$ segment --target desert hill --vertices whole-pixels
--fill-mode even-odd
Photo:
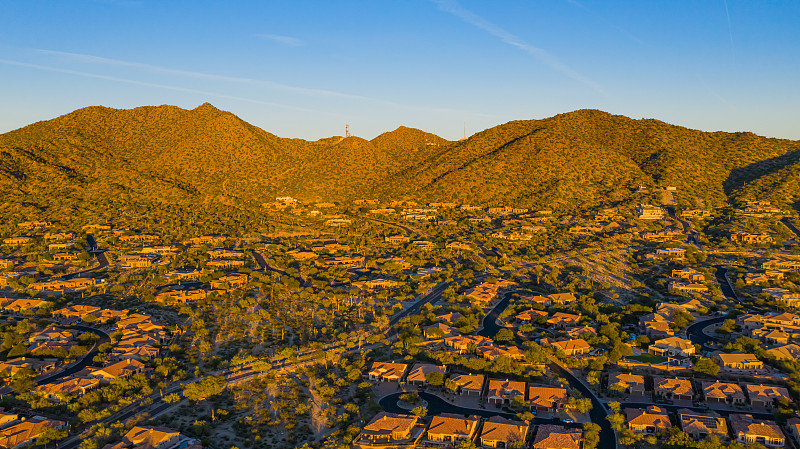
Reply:
[[[308,201],[346,202],[356,198],[412,198],[423,201],[454,201],[480,205],[501,204],[574,210],[641,200],[637,187],[677,186],[682,199],[718,206],[730,200],[768,195],[777,202],[797,202],[800,176],[800,144],[795,141],[759,137],[751,133],[707,133],[652,120],[636,120],[595,110],[580,110],[541,120],[512,121],[481,132],[455,143],[420,130],[402,127],[372,139],[334,137],[315,141],[277,137],[207,103],[191,110],[171,106],[141,107],[129,110],[90,107],[0,135],[0,212],[22,206],[45,211],[64,211],[79,204],[106,205],[110,200],[154,204],[223,204],[248,208],[287,194]]]

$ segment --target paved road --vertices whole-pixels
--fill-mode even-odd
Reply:
[[[785,217],[780,220],[790,231],[791,231],[798,237],[800,237],[800,229],[797,228],[794,224],[789,217]]]
[[[727,316],[719,317],[696,322],[687,327],[686,332],[687,336],[692,343],[701,345],[701,352],[717,350],[718,348],[713,346],[709,346],[709,343],[719,343],[719,338],[708,336],[702,331],[706,328],[712,325],[722,322],[728,318]]]
[[[482,322],[482,329],[476,333],[477,335],[494,339],[494,338],[499,330],[505,328],[505,327],[497,323],[499,315],[505,311],[509,304],[512,294],[509,292],[504,294],[501,300],[484,318]]]
[[[364,217],[365,219],[376,222],[384,224],[391,226],[396,227],[402,230],[409,236],[415,233],[419,234],[419,233],[406,226],[400,225],[400,224],[382,220],[374,218],[368,217]]]
[[[726,276],[728,269],[721,265],[716,265],[715,277],[720,286],[722,293],[731,300],[738,301],[739,299],[737,296],[733,287]]]
[[[396,330],[394,326],[399,320],[408,315],[418,313],[425,304],[429,303],[438,302],[441,298],[442,294],[448,287],[448,282],[440,282],[412,306],[405,310],[399,313],[388,321],[389,328],[385,333],[386,337],[390,339],[396,336]]]

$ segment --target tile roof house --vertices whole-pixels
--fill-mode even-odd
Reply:
[[[636,395],[645,395],[645,380],[643,376],[639,375],[624,373],[619,373],[614,375],[609,376],[608,384],[610,389],[615,385],[619,385],[624,393]]]
[[[568,400],[568,394],[565,388],[542,385],[530,385],[528,388],[528,399],[531,408],[540,411],[554,411],[565,406]]]
[[[48,399],[55,402],[61,402],[69,396],[74,395],[82,396],[86,392],[98,387],[100,384],[100,379],[93,379],[81,378],[69,376],[54,383],[43,384],[35,387],[33,391],[44,396]]]
[[[746,384],[745,389],[753,407],[771,408],[776,405],[781,398],[791,402],[791,396],[786,388],[777,386]]]
[[[555,328],[565,329],[565,328],[577,326],[580,319],[580,315],[577,315],[560,312],[557,312],[551,317],[547,320],[547,323],[550,327]]]
[[[568,429],[560,425],[542,424],[538,428],[532,448],[537,449],[580,449],[583,435],[582,429]]]
[[[791,435],[793,435],[796,440],[800,440],[800,418],[796,417],[792,417],[786,421],[786,426],[789,431]]]
[[[686,409],[681,409],[676,412],[682,430],[691,436],[695,439],[699,440],[711,435],[717,435],[724,439],[728,437],[728,429],[726,419],[715,413],[701,413]]]
[[[143,363],[134,359],[127,359],[114,363],[113,363],[98,369],[93,369],[88,373],[88,377],[97,378],[107,382],[117,378],[126,378],[138,373],[143,372],[145,367]]]
[[[406,364],[390,362],[373,362],[373,363],[368,374],[369,379],[374,381],[378,380],[382,381],[399,382],[409,365]]]
[[[477,353],[485,359],[493,361],[502,356],[504,356],[516,360],[520,360],[524,358],[524,354],[517,346],[513,346],[486,345],[488,346],[481,346],[477,347]]]
[[[424,426],[420,424],[418,417],[413,415],[396,414],[385,412],[380,412],[363,428],[356,443],[362,442],[370,445],[381,444],[410,444],[417,440],[422,434]]]
[[[665,399],[686,400],[692,400],[693,394],[693,388],[691,383],[688,379],[674,378],[666,378],[659,376],[654,376],[653,379],[655,395]]]
[[[525,421],[508,420],[498,416],[493,416],[484,422],[482,430],[479,439],[480,445],[485,447],[500,448],[508,447],[513,442],[526,440],[530,427],[529,423]]]
[[[186,447],[194,441],[181,435],[177,430],[162,427],[134,426],[131,430],[127,432],[119,442],[108,444],[102,449],[174,449]]]
[[[443,338],[458,335],[461,333],[456,329],[443,323],[436,323],[436,324],[429,326],[424,329],[424,334],[426,338],[433,339]]]
[[[759,361],[754,354],[732,353],[718,353],[716,356],[722,368],[729,370],[755,372],[763,369],[763,362]]]
[[[671,428],[672,425],[666,410],[656,406],[650,406],[645,409],[633,408],[626,408],[625,411],[626,420],[630,429],[637,432],[652,434]]]
[[[66,423],[62,421],[46,419],[41,417],[35,417],[11,425],[7,427],[0,429],[0,448],[17,448],[27,444],[34,444],[39,436],[48,428],[61,429],[66,428]]]
[[[416,362],[407,375],[407,382],[412,385],[427,385],[427,376],[432,373],[437,372],[442,374],[442,378],[444,378],[446,367],[431,364]]]
[[[705,381],[701,383],[706,402],[713,403],[745,404],[746,401],[744,393],[740,386],[736,384],[716,381],[713,382]]]
[[[655,342],[649,346],[648,351],[652,354],[663,356],[677,357],[676,356],[688,357],[695,354],[696,349],[690,340],[677,337],[668,337]]]
[[[574,338],[578,338],[584,335],[597,335],[596,331],[593,327],[589,326],[580,326],[566,329],[565,331],[569,337]]]
[[[494,379],[489,379],[487,391],[487,402],[491,404],[510,404],[515,397],[519,397],[524,400],[525,396],[525,390],[526,386],[525,382]]]
[[[533,309],[529,309],[520,313],[515,316],[515,319],[519,322],[523,324],[534,322],[541,316],[545,317],[548,315],[547,312]]]
[[[554,341],[547,339],[542,339],[543,343],[552,345],[555,349],[563,351],[567,356],[585,354],[591,352],[591,346],[585,341],[581,339],[562,340]]]
[[[472,345],[479,347],[493,344],[493,340],[485,337],[474,335],[462,336],[449,337],[445,338],[445,344],[461,352],[468,351]]]
[[[766,353],[774,357],[779,360],[787,360],[800,359],[800,346],[793,344],[789,344],[782,346],[778,347],[767,350]]]
[[[465,440],[473,440],[476,435],[479,422],[479,417],[474,415],[466,417],[463,415],[444,413],[432,418],[426,434],[426,439],[434,444],[447,444],[455,446]]]
[[[463,374],[452,376],[451,379],[459,388],[459,392],[463,394],[480,396],[482,392],[485,378],[485,376],[481,374],[474,375],[470,374],[466,375]]]
[[[785,436],[778,425],[773,421],[757,420],[748,414],[731,414],[729,418],[731,425],[731,429],[735,439],[742,443],[758,443],[770,447],[783,447],[785,444]]]

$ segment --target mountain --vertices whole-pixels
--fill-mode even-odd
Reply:
[[[413,199],[424,201],[454,201],[480,205],[501,204],[575,210],[649,199],[638,194],[639,186],[677,186],[681,200],[719,206],[732,199],[772,194],[777,202],[797,201],[797,194],[775,196],[775,188],[798,190],[800,146],[796,141],[760,137],[750,133],[708,133],[671,125],[655,120],[636,120],[595,110],[580,110],[541,120],[511,121],[454,143],[420,130],[402,127],[372,139],[334,137],[313,141],[277,137],[207,103],[189,111],[173,106],[141,107],[129,110],[90,107],[0,135],[0,215],[12,210],[31,210],[47,215],[77,208],[98,207],[123,202],[157,205],[223,204],[247,209],[286,194],[307,201],[346,202],[356,198]]]

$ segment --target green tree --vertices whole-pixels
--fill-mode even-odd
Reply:
[[[224,376],[212,376],[203,379],[198,382],[191,383],[184,386],[183,394],[188,399],[195,401],[199,401],[211,396],[217,395],[223,391],[226,385]]]
[[[438,387],[444,385],[444,377],[442,373],[438,371],[427,373],[426,377],[426,381],[429,385]]]
[[[495,340],[499,342],[508,342],[513,341],[514,337],[513,333],[510,329],[504,328],[498,331],[495,337]]]
[[[715,376],[719,373],[720,369],[719,365],[712,360],[708,358],[703,358],[701,357],[694,363],[693,370],[698,373],[707,374],[711,376]]]

